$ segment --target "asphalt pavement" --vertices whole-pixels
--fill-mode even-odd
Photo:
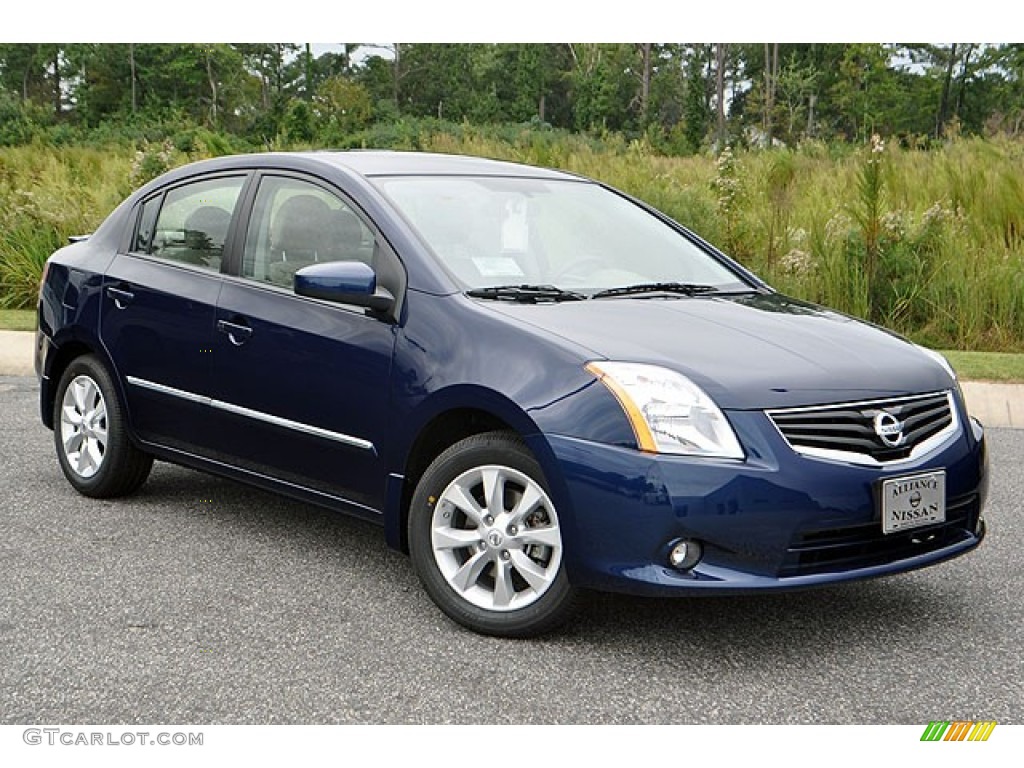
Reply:
[[[1024,492],[1024,431],[989,429],[993,482],[986,514],[990,532],[982,547],[957,560],[909,574],[788,595],[662,600],[592,595],[575,621],[560,633],[540,640],[512,641],[476,636],[444,619],[422,592],[406,557],[386,549],[381,530],[367,523],[161,462],[137,496],[110,502],[77,496],[57,469],[51,434],[39,423],[33,377],[0,377],[0,469],[0,722],[33,724],[274,723],[835,723],[924,724],[932,720],[989,720],[1018,724],[1024,708],[1024,582],[1019,543],[1024,535],[1019,500]]]

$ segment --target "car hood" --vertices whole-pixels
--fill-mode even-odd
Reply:
[[[775,294],[752,294],[739,296],[620,298],[536,305],[490,304],[496,312],[568,340],[592,352],[592,358],[657,364],[680,371],[704,389],[724,409],[762,409],[865,400],[949,389],[953,383],[944,368],[914,345],[882,329],[829,310]]]

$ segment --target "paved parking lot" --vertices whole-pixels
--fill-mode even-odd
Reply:
[[[129,500],[97,501],[75,495],[58,470],[49,432],[38,422],[34,379],[0,376],[0,470],[0,723],[924,723],[938,719],[989,719],[1018,724],[1024,707],[1024,571],[1021,560],[1024,431],[989,430],[994,483],[987,514],[991,534],[979,550],[954,562],[904,576],[796,594],[712,599],[652,600],[594,595],[575,623],[558,635],[533,642],[476,637],[445,620],[420,590],[406,558],[386,549],[381,531],[372,525],[166,464],[158,464],[143,491]]]

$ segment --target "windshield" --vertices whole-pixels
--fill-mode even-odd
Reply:
[[[628,200],[596,184],[583,181],[493,177],[377,177],[374,182],[404,216],[440,262],[468,290],[491,287],[528,285],[592,293],[641,284],[680,283],[724,291],[750,289],[740,277],[664,222]]]

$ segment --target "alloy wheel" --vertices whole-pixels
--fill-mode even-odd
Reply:
[[[554,506],[540,485],[524,473],[507,466],[487,465],[473,468],[455,478],[441,494],[434,508],[431,523],[431,546],[438,569],[451,588],[466,601],[485,610],[503,612],[518,610],[535,602],[547,592],[558,575],[562,552],[561,535]]]
[[[81,478],[92,478],[102,466],[106,454],[108,438],[107,413],[106,403],[96,381],[85,375],[78,375],[67,387],[62,400],[60,425],[62,450],[71,469]]]

